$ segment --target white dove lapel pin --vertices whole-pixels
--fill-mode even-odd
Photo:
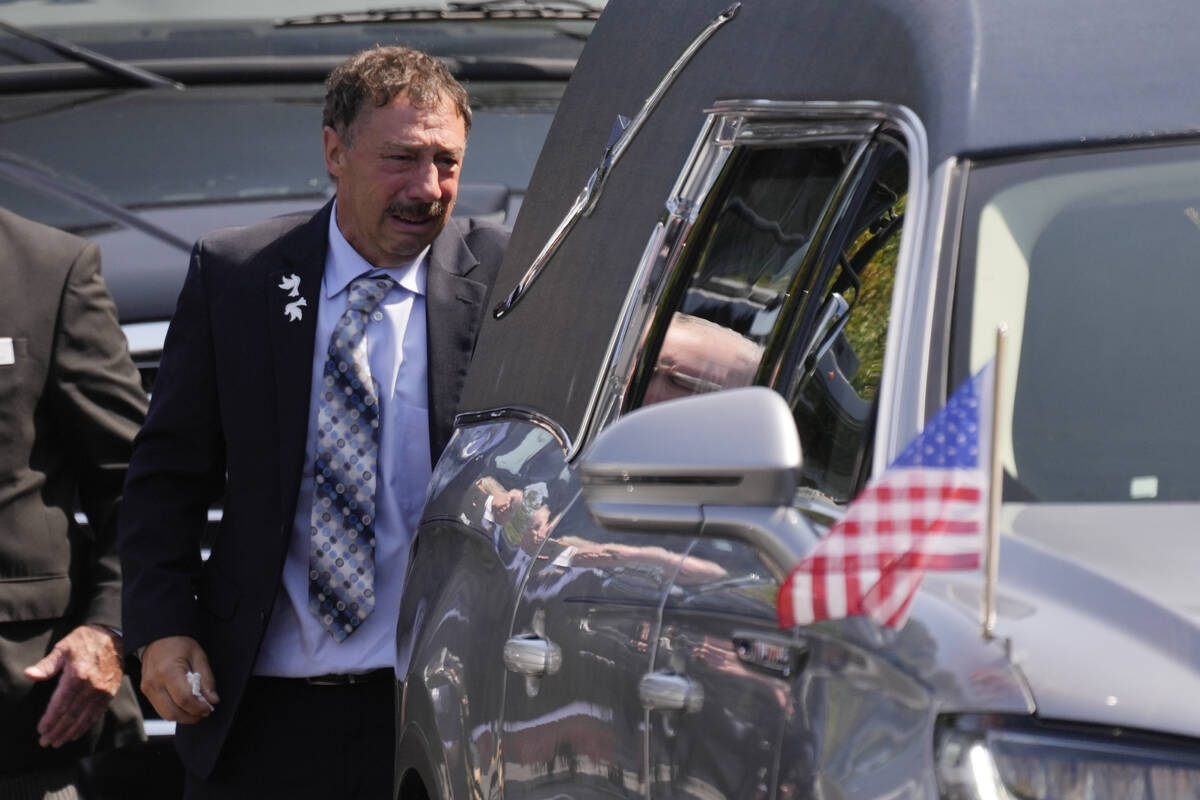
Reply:
[[[307,305],[306,299],[300,296],[300,277],[294,273],[282,277],[281,282],[278,287],[288,293],[288,297],[299,298],[285,304],[284,313],[291,322],[300,321],[303,313],[301,309]]]
[[[300,321],[302,318],[302,307],[307,305],[305,298],[301,297],[296,300],[285,305],[284,312],[288,317],[290,322]]]

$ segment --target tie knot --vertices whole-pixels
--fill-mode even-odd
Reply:
[[[370,314],[396,283],[394,279],[386,275],[361,276],[351,282],[347,305],[347,309]]]

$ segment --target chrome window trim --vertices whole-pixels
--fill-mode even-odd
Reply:
[[[904,139],[909,161],[909,187],[905,224],[901,236],[891,308],[891,323],[888,331],[879,393],[872,467],[872,475],[881,474],[923,424],[923,403],[916,403],[917,427],[909,434],[901,435],[896,421],[906,412],[900,389],[900,365],[920,364],[918,383],[924,393],[925,368],[929,360],[929,332],[932,325],[935,267],[927,280],[919,280],[917,272],[930,272],[932,265],[921,268],[927,263],[923,257],[930,246],[926,229],[929,218],[929,174],[928,143],[924,127],[915,113],[903,106],[871,104]],[[924,309],[922,314],[911,313],[916,308]],[[901,358],[902,351],[915,359]]]
[[[741,6],[741,2],[735,2],[720,13],[703,29],[697,34],[659,81],[631,122],[618,117],[619,132],[614,140],[609,142],[599,164],[592,173],[567,214],[560,222],[517,284],[493,310],[493,317],[500,320],[513,309],[536,280],[580,218],[591,215],[603,192],[609,175],[662,98],[698,50],[724,25],[736,16]]]
[[[715,142],[721,141],[721,133],[713,130],[719,119],[710,115],[706,119],[664,206],[664,214],[652,230],[625,298],[620,315],[606,349],[599,381],[595,382],[582,422],[579,442],[567,454],[568,462],[575,459],[586,442],[619,416],[633,367],[649,333],[650,323],[657,312],[666,278],[674,269],[682,254],[681,247],[689,237],[701,206],[691,198],[707,196],[732,150],[732,146],[711,146],[710,137]]]
[[[505,406],[481,411],[459,413],[454,420],[454,428],[462,428],[502,421],[517,421],[536,425],[551,434],[565,452],[571,452],[572,448],[571,438],[565,429],[550,417],[537,411],[523,407],[511,406]]]
[[[935,319],[938,286],[942,270],[954,268],[947,258],[956,250],[963,199],[960,185],[956,189],[954,177],[959,165],[958,159],[950,158],[939,164],[926,181],[927,199],[922,210],[923,219],[913,224],[911,241],[902,241],[897,263],[913,265],[899,270],[893,294],[893,319],[900,308],[907,308],[903,324],[889,334],[884,366],[884,382],[888,387],[887,406],[881,405],[880,417],[888,417],[887,439],[877,428],[877,445],[873,469],[877,475],[924,426],[930,380],[945,382],[946,375],[944,362],[938,375],[932,374],[932,345],[939,326]],[[898,379],[898,362],[901,358],[908,367],[904,381]],[[948,339],[951,330],[947,324],[940,338]],[[938,397],[937,406],[941,405],[945,397]],[[948,340],[939,344],[945,350]]]
[[[664,207],[664,213],[651,232],[631,284],[580,427],[580,437],[569,447],[567,459],[573,461],[592,438],[618,415],[637,358],[654,314],[658,312],[665,279],[677,264],[703,201],[734,147],[816,139],[863,138],[881,124],[890,125],[903,139],[909,155],[909,219],[902,234],[892,305],[893,318],[900,323],[890,327],[879,399],[881,411],[877,424],[873,471],[877,475],[899,450],[891,417],[908,406],[908,394],[901,398],[896,387],[900,347],[917,347],[923,355],[920,363],[928,363],[928,333],[932,323],[932,283],[928,283],[919,326],[899,312],[917,299],[923,285],[914,274],[923,252],[938,249],[926,228],[928,184],[928,145],[924,126],[914,112],[903,106],[874,102],[778,101],[757,99],[720,101],[709,108],[699,134]]]

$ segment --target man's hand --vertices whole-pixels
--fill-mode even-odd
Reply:
[[[144,649],[141,659],[142,667],[141,690],[163,719],[183,724],[195,723],[207,717],[219,700],[215,687],[214,677],[203,649],[193,638],[181,636],[172,636],[155,640]],[[198,672],[204,701],[194,695],[187,677],[188,672]]]
[[[37,726],[40,746],[58,748],[81,737],[98,722],[120,685],[123,672],[114,635],[96,626],[85,625],[77,628],[56,644],[48,655],[25,670],[25,675],[36,681],[48,680],[58,675],[59,681]]]

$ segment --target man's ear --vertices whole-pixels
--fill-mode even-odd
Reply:
[[[335,180],[341,176],[342,166],[347,147],[342,137],[332,127],[327,126],[323,127],[323,146],[326,170]]]

